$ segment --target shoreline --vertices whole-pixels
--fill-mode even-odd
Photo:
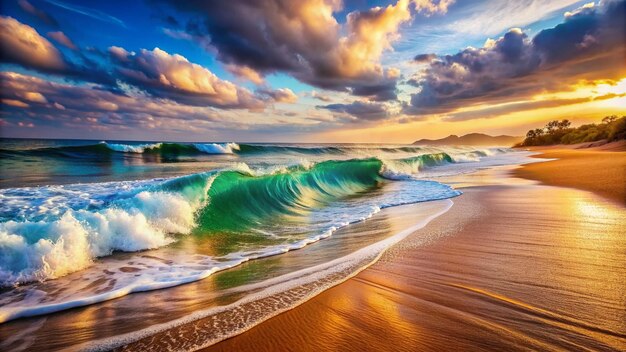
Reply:
[[[317,245],[250,262],[229,270],[218,272],[203,280],[163,290],[133,294],[97,304],[63,311],[45,316],[18,319],[0,325],[0,338],[12,336],[5,344],[0,342],[0,349],[17,347],[20,343],[31,344],[31,348],[62,349],[110,350],[119,348],[124,350],[164,348],[175,342],[182,350],[192,350],[222,340],[296,305],[354,275],[375,262],[382,252],[452,206],[450,198],[430,202],[385,208],[368,219],[337,230],[336,234]],[[250,283],[240,287],[224,288],[224,281],[244,275]],[[330,245],[345,254],[331,261],[324,259]],[[65,336],[51,337],[60,325],[72,331]],[[39,321],[41,323],[31,337],[22,334]],[[108,311],[109,319],[103,321],[96,318],[97,311]],[[149,310],[140,309],[133,311],[155,296]],[[209,294],[218,287],[222,287],[224,296]],[[116,324],[118,313],[126,323],[120,326]],[[270,272],[283,274],[268,280]],[[340,240],[344,236],[357,240],[352,242]],[[278,265],[281,261],[290,264],[283,269]],[[142,325],[141,320],[150,320],[149,324]],[[368,232],[368,236],[359,238],[363,232]],[[307,260],[297,261],[304,256],[309,256]],[[161,257],[155,253],[151,258]],[[181,340],[177,336],[187,336]]]
[[[624,288],[619,286],[620,278],[626,276],[626,269],[618,264],[626,260],[626,240],[620,237],[626,224],[626,210],[613,196],[609,202],[592,194],[573,189],[541,185],[490,170],[472,178],[451,210],[387,251],[380,260],[351,279],[325,291],[308,301],[241,334],[209,347],[206,351],[250,350],[261,351],[279,348],[289,350],[352,350],[356,349],[401,350],[423,350],[459,348],[508,349],[588,348],[614,350],[626,349],[626,305]],[[594,258],[594,242],[582,237],[581,232],[600,236],[602,232],[611,246],[605,247],[606,253]],[[427,246],[415,245],[423,235],[441,237]],[[563,242],[584,241],[579,248],[555,242],[554,235],[562,236]],[[520,169],[554,162],[548,161],[522,166],[511,173],[517,177]],[[605,158],[614,159],[614,152],[593,151],[610,155]],[[613,186],[623,176],[613,174]],[[584,275],[568,282],[568,275]],[[559,253],[572,252],[570,257],[559,257]],[[589,159],[579,158],[575,161],[586,163]],[[567,158],[567,154],[559,150],[559,156]],[[457,178],[458,183],[467,183],[463,178]],[[392,340],[403,345],[389,345]],[[594,275],[579,274],[597,271]],[[580,214],[571,214],[573,208]]]
[[[622,205],[626,205],[626,142],[615,142],[611,143],[598,145],[591,143],[568,146],[561,145],[545,147],[533,147],[528,149],[540,153],[531,157],[543,159],[554,159],[524,165],[513,171],[514,176],[541,182],[548,185],[574,188],[593,192]]]
[[[269,288],[263,291],[260,296],[253,295],[234,302],[228,306],[218,307],[211,312],[200,311],[176,321],[172,321],[159,326],[154,326],[142,331],[137,331],[127,335],[104,340],[99,344],[87,343],[82,346],[78,346],[78,350],[100,350],[116,349],[128,351],[152,349],[176,344],[179,350],[196,350],[208,347],[243,333],[270,319],[304,303],[330,288],[334,287],[350,279],[377,262],[392,246],[424,226],[449,211],[453,204],[450,199],[432,201],[432,206],[438,209],[409,227],[381,241],[372,244],[346,256],[321,265],[285,275],[295,278],[295,282],[287,283],[293,287]],[[258,316],[250,313],[263,307],[279,309]],[[407,204],[409,205],[387,208],[393,211],[406,211],[417,204]],[[225,326],[231,329],[207,339],[204,333],[213,334]],[[303,271],[312,274],[317,280],[307,281]],[[264,296],[264,291],[274,292]],[[184,338],[172,338],[172,336],[184,336]],[[247,319],[241,321],[242,315]],[[370,255],[363,256],[363,252]],[[343,267],[342,271],[335,271]]]

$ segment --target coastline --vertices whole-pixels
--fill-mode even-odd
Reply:
[[[514,171],[514,176],[539,181],[547,185],[568,187],[590,191],[612,200],[622,205],[626,205],[626,142],[616,142],[605,144],[597,144],[590,143],[579,145],[567,146],[561,145],[545,147],[533,147],[528,149],[541,153],[532,157],[546,159],[557,159],[523,165]]]
[[[544,182],[594,191],[612,200],[608,201],[593,194],[575,189],[549,186],[512,177],[510,172],[488,170],[468,178],[462,177],[451,181],[464,191],[450,211],[390,249],[379,261],[347,281],[326,291],[297,307],[268,320],[244,333],[209,347],[206,351],[251,350],[260,351],[277,349],[290,350],[427,350],[468,348],[521,350],[526,349],[581,349],[622,350],[626,348],[626,292],[621,282],[626,270],[620,263],[626,261],[626,240],[622,236],[626,221],[626,208],[614,202],[620,199],[595,188],[588,188],[588,182],[566,183],[558,179]],[[537,157],[561,157],[564,162],[551,161],[527,165],[511,172],[516,176],[526,168],[548,168],[553,173],[570,171],[562,163],[595,170],[575,175],[597,181],[595,171],[604,173],[603,185],[606,189],[625,181],[622,173],[606,172],[606,164],[589,166],[589,160],[602,155],[602,163],[615,162],[615,153],[595,150],[579,151],[549,150]],[[419,241],[422,235],[440,238],[425,246]]]

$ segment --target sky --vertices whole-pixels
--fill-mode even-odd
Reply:
[[[626,0],[577,1],[567,0],[412,0],[385,1],[353,0],[272,0],[208,1],[204,0],[86,1],[60,0],[9,0],[0,2],[0,137],[173,141],[298,142],[341,142],[408,143],[421,138],[440,138],[452,134],[481,133],[519,135],[550,120],[568,118],[575,125],[600,121],[603,116],[626,114]]]

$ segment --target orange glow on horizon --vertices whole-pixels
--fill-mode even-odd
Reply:
[[[458,109],[445,115],[452,117],[448,120],[444,119],[444,115],[426,116],[423,120],[401,124],[394,122],[389,122],[378,125],[327,132],[313,137],[315,141],[336,142],[409,143],[422,138],[442,138],[452,134],[461,135],[476,132],[498,135],[503,134],[522,136],[530,129],[542,126],[548,121],[556,119],[570,119],[574,125],[589,123],[597,123],[606,115],[626,115],[626,77],[616,81],[581,82],[566,91],[538,94],[527,100],[496,104],[483,104]],[[511,106],[511,111],[507,111],[497,117],[485,118],[479,118],[463,121],[454,121],[454,113],[469,112],[479,114],[484,110],[503,107]],[[548,102],[552,100],[566,100],[589,99],[574,103],[519,111],[513,110],[515,106],[522,103]]]

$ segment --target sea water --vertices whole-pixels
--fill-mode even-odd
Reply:
[[[437,177],[470,172],[485,167],[526,162],[527,153],[506,148],[432,147],[405,145],[353,145],[194,143],[4,139],[0,144],[0,281],[0,323],[20,318],[41,316],[74,308],[95,305],[135,293],[167,289],[204,280],[226,270],[245,272],[244,264],[258,262],[263,268],[249,277],[233,277],[220,288],[208,289],[204,296],[216,299],[237,293],[231,305],[243,304],[241,297],[253,297],[261,287],[266,291],[290,281],[305,284],[319,279],[315,271],[326,273],[325,286],[335,277],[343,277],[370,262],[396,238],[397,233],[353,229],[383,209],[403,205],[449,199],[462,194],[459,190],[437,181]],[[315,279],[302,281],[281,279],[298,272]],[[286,256],[291,252],[305,248],[316,255],[314,260],[304,255]],[[435,203],[432,213],[439,214],[452,204]],[[279,266],[261,259],[284,256]]]

